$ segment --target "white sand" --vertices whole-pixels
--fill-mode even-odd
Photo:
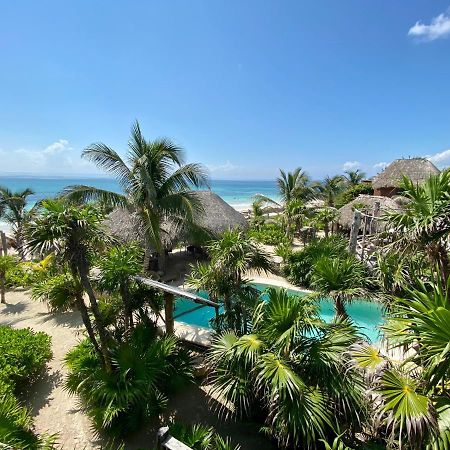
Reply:
[[[28,292],[17,290],[6,294],[7,305],[0,304],[0,325],[8,325],[18,328],[30,328],[36,331],[44,331],[52,337],[52,345],[53,357],[44,376],[29,388],[28,403],[33,414],[36,432],[59,433],[59,445],[65,450],[79,450],[98,449],[108,441],[96,436],[86,415],[81,412],[76,397],[71,397],[63,388],[64,378],[67,372],[63,365],[63,357],[80,340],[82,325],[78,312],[71,312],[56,314],[49,312],[43,303],[33,301]],[[243,450],[247,449],[270,450],[275,448],[258,433],[258,426],[231,421],[223,423],[210,408],[216,401],[208,395],[209,386],[200,387],[195,384],[186,388],[170,401],[168,409],[161,421],[155,420],[138,433],[126,440],[125,450],[150,449],[154,448],[157,428],[172,418],[188,423],[202,423],[214,426],[221,435],[233,437],[235,443],[240,443]]]

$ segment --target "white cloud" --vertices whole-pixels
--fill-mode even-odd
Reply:
[[[69,145],[69,141],[64,139],[60,139],[41,149],[30,149],[22,148],[10,150],[0,150],[0,174],[12,173],[46,175],[93,173],[99,173],[98,169],[93,164],[86,160],[82,160],[80,152],[75,150]]]
[[[410,36],[422,39],[426,41],[432,41],[437,39],[446,37],[450,35],[450,15],[447,13],[443,13],[432,19],[430,24],[427,25],[419,21],[413,26],[409,29],[408,34]]]
[[[381,171],[385,169],[389,163],[385,162],[381,162],[374,164],[372,167],[378,171]]]
[[[43,150],[43,154],[50,155],[55,154],[66,150],[70,150],[68,141],[64,139],[59,139],[59,140],[51,144]]]
[[[445,167],[450,165],[450,149],[448,149],[430,156],[427,156],[428,159],[435,164],[440,167]]]
[[[232,172],[237,170],[241,168],[242,167],[233,164],[229,161],[227,161],[223,164],[219,165],[207,165],[208,170],[213,173],[218,172]]]
[[[356,170],[357,169],[361,168],[361,163],[358,161],[347,161],[342,166],[344,171]]]

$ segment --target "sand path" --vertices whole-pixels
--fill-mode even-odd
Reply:
[[[76,398],[69,395],[62,387],[66,370],[63,365],[63,359],[66,353],[78,342],[81,328],[81,321],[77,312],[71,312],[60,314],[49,313],[46,306],[42,303],[32,300],[27,292],[23,291],[7,292],[7,305],[0,305],[0,325],[10,325],[16,328],[24,328],[29,327],[36,331],[43,331],[52,337],[52,345],[53,357],[43,378],[37,381],[30,389],[29,404],[33,413],[36,432],[41,433],[46,432],[59,433],[59,444],[65,449],[97,448],[95,435],[91,430],[89,420],[79,409]]]
[[[59,446],[65,450],[99,449],[106,440],[102,440],[92,431],[89,419],[80,410],[76,398],[69,395],[63,388],[64,378],[67,372],[63,364],[64,355],[80,340],[82,325],[78,312],[71,312],[56,314],[48,312],[46,305],[32,300],[28,292],[17,290],[6,294],[7,305],[0,304],[0,325],[8,325],[18,328],[30,328],[36,331],[43,331],[52,337],[52,345],[53,357],[44,376],[29,388],[28,402],[34,417],[36,433],[59,433]],[[258,433],[258,425],[239,422],[222,422],[210,409],[210,398],[207,393],[209,388],[193,385],[185,389],[169,402],[169,407],[162,420],[165,424],[170,417],[189,423],[202,423],[214,426],[222,435],[232,437],[234,442],[241,444],[241,449],[271,450],[275,448]],[[160,425],[156,419],[138,433],[130,437],[126,442],[125,449],[153,449],[157,430]]]

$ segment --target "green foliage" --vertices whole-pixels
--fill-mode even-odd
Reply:
[[[142,266],[143,250],[137,245],[128,244],[121,246],[115,246],[109,249],[99,260],[98,265],[101,272],[100,276],[99,285],[101,289],[112,292],[119,289],[120,285],[129,281],[131,277],[138,275],[142,270]]]
[[[54,312],[63,312],[74,308],[77,299],[82,298],[84,292],[80,283],[76,281],[70,273],[64,273],[47,277],[35,282],[32,288],[32,299],[46,302],[50,310]]]
[[[267,432],[283,446],[295,448],[304,447],[315,447],[318,440],[334,433],[342,423],[350,423],[354,430],[358,429],[364,416],[365,406],[361,376],[352,363],[347,349],[359,339],[355,329],[345,320],[326,325],[318,316],[318,304],[307,297],[289,296],[286,290],[268,289],[269,300],[258,303],[253,316],[251,333],[238,337],[234,332],[226,332],[216,336],[207,358],[213,370],[210,380],[213,386],[212,395],[219,395],[233,406],[233,413],[238,417],[247,417],[256,414],[264,418]]]
[[[51,338],[44,333],[40,332],[36,333],[28,329],[15,329],[5,326],[0,326],[0,347],[2,350],[0,353],[0,380],[11,386],[15,392],[19,391],[26,385],[34,381],[42,371],[52,355],[51,350]]]
[[[199,424],[188,425],[180,422],[173,422],[169,428],[171,436],[183,443],[194,450],[240,450],[240,445],[233,446],[229,438],[225,439],[215,432],[214,428],[205,425]]]
[[[55,448],[56,436],[46,436],[48,435],[38,436],[33,433],[33,423],[31,415],[27,408],[21,406],[15,397],[11,395],[0,395],[0,447],[12,448],[16,450],[49,450]]]
[[[28,288],[41,281],[50,275],[56,273],[53,254],[50,254],[39,262],[25,261],[15,261],[15,264],[6,273],[6,285],[9,287],[23,287]]]
[[[155,327],[141,323],[132,332],[128,341],[117,345],[112,350],[112,371],[108,372],[101,365],[89,341],[83,341],[66,355],[65,361],[69,371],[65,386],[71,394],[77,394],[97,430],[102,430],[114,436],[123,436],[136,430],[147,420],[160,414],[167,404],[169,395],[191,380],[192,376],[192,368],[189,354],[180,347],[175,337],[157,337]]]
[[[137,120],[132,127],[126,163],[118,153],[103,143],[94,143],[83,151],[83,157],[91,161],[116,179],[126,194],[121,194],[83,185],[71,186],[66,189],[67,198],[75,202],[89,202],[93,200],[99,201],[109,206],[127,206],[133,208],[136,212],[149,244],[164,258],[163,222],[168,219],[178,226],[183,227],[198,236],[202,230],[195,223],[195,213],[201,212],[202,206],[193,188],[207,185],[208,179],[205,170],[200,164],[190,163],[184,164],[184,151],[168,139],[147,140],[142,133]]]
[[[307,287],[311,287],[311,276],[313,267],[318,260],[323,257],[340,257],[348,254],[347,247],[347,242],[343,239],[337,236],[329,236],[331,237],[314,240],[298,252],[294,252],[287,257],[283,267],[284,275],[294,284],[298,286]]]
[[[258,228],[254,228],[249,231],[248,235],[253,238],[257,241],[263,244],[268,245],[277,245],[285,242],[290,240],[286,236],[285,231],[281,225],[276,223],[263,223]]]
[[[31,416],[28,410],[20,405],[15,395],[35,380],[40,374],[51,357],[50,337],[43,333],[35,333],[28,329],[14,329],[0,325],[0,443],[7,445],[15,449],[40,450],[53,448],[54,436],[36,436],[33,432],[33,425]]]
[[[371,184],[365,183],[360,184],[352,185],[339,195],[336,200],[336,208],[339,208],[347,204],[358,197],[359,195],[364,194],[369,195],[373,195],[373,189]]]

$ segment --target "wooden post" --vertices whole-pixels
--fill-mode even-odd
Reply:
[[[174,320],[173,316],[174,306],[174,295],[168,292],[164,292],[165,308],[165,314],[166,334],[169,335],[173,335],[174,333]]]
[[[354,214],[354,218],[352,223],[350,236],[349,243],[349,252],[353,254],[356,254],[357,239],[361,223],[361,212],[357,210],[355,210]]]
[[[7,254],[7,241],[5,233],[2,231],[0,231],[1,240],[2,246],[2,251],[4,256],[8,255]]]
[[[365,245],[366,236],[367,222],[367,217],[368,216],[364,215],[363,220],[363,232],[361,249],[361,253],[360,257],[361,261],[364,261]],[[371,225],[369,221],[369,223],[369,228]]]
[[[370,234],[374,234],[378,231],[377,227],[378,223],[377,223],[380,212],[380,202],[378,201],[374,203],[373,213],[372,226],[370,232]]]

